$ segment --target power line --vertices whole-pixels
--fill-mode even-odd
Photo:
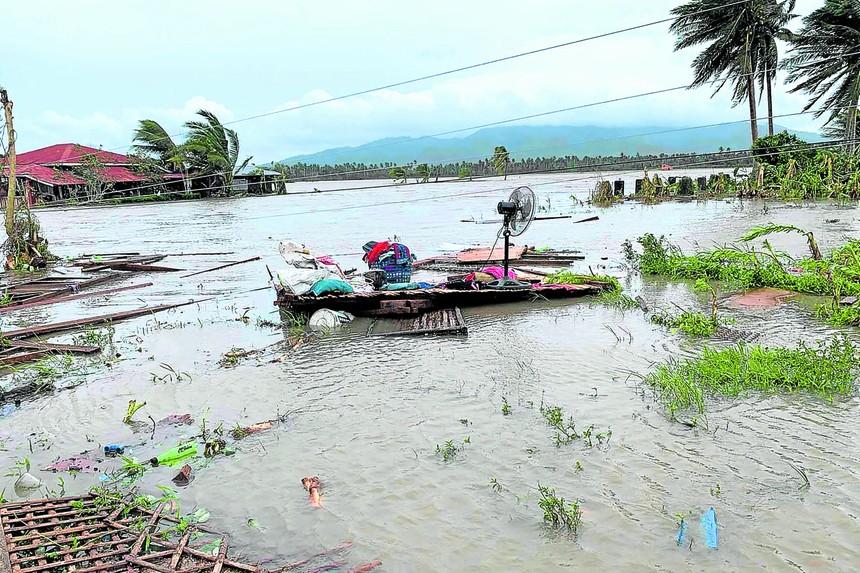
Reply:
[[[375,87],[308,103],[225,122],[221,125],[230,125],[312,107],[393,88],[420,82],[520,58],[612,36],[676,20],[682,16],[673,16],[579,39],[489,60],[440,72],[434,73],[411,79]],[[723,5],[705,9],[684,17],[694,16],[712,11],[750,2],[751,0],[736,0]],[[112,148],[108,151],[130,148],[134,144]],[[183,135],[188,132],[183,131],[166,137],[166,139]]]

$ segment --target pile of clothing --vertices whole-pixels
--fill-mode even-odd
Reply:
[[[305,247],[294,242],[281,242],[279,246],[279,251],[288,266],[278,271],[276,279],[281,286],[297,295],[313,294],[319,296],[326,294],[346,294],[355,292],[356,288],[349,282],[340,265],[329,256],[316,256]]]
[[[416,258],[407,246],[398,242],[386,241],[370,241],[362,247],[365,253],[363,260],[367,262],[369,269],[381,270],[385,272],[387,283],[402,284],[411,282],[412,263]]]

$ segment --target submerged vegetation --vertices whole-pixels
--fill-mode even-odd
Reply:
[[[840,308],[839,303],[843,296],[860,296],[860,241],[852,240],[825,257],[821,253],[812,233],[793,226],[771,224],[753,229],[743,237],[741,245],[734,245],[687,255],[665,238],[648,233],[636,239],[643,251],[637,252],[630,241],[626,241],[623,247],[629,263],[646,274],[663,276],[671,279],[710,280],[723,281],[728,287],[741,290],[767,287],[814,295],[832,297],[832,302],[819,306],[817,314],[838,325],[860,324],[860,310],[854,307]],[[765,239],[760,250],[748,242],[776,232],[800,233],[806,236],[811,254],[809,258],[796,259],[785,253],[775,251]]]
[[[769,348],[741,343],[721,350],[706,347],[700,356],[694,359],[678,360],[672,359],[658,367],[644,378],[644,382],[653,388],[666,408],[670,418],[675,419],[678,413],[693,409],[698,417],[705,412],[705,399],[706,395],[738,396],[747,391],[773,392],[778,391],[806,391],[831,399],[837,395],[846,395],[853,391],[860,368],[860,353],[854,343],[846,337],[835,337],[829,343],[821,342],[814,348],[801,343],[797,349]]]
[[[557,495],[555,489],[538,484],[538,490],[540,494],[539,506],[543,511],[543,517],[544,523],[555,528],[565,528],[575,535],[577,532],[582,520],[582,511],[577,501],[567,502],[565,498]]]

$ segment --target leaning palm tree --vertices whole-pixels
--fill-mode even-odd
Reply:
[[[828,123],[834,122],[843,114],[845,119],[842,137],[849,142],[849,148],[853,150],[857,131],[858,101],[860,97],[860,0],[825,0],[824,5],[804,18],[802,30],[791,38],[790,57],[785,60],[784,65],[789,71],[786,83],[794,83],[790,93],[803,92],[812,96],[803,111],[807,111],[817,106],[815,118],[828,114]]]
[[[756,102],[756,77],[764,85],[768,85],[775,75],[777,55],[775,40],[782,32],[784,25],[793,17],[790,13],[793,6],[793,0],[778,2],[774,0],[752,0],[740,3],[727,3],[722,0],[693,0],[672,10],[672,14],[677,17],[669,28],[677,37],[675,45],[675,51],[702,44],[708,45],[693,61],[694,79],[689,88],[711,84],[715,85],[713,96],[729,84],[733,90],[732,101],[734,106],[746,101],[749,106],[751,138],[754,142],[758,137]]]
[[[132,149],[136,152],[158,161],[160,167],[170,171],[181,171],[183,167],[183,162],[181,146],[176,144],[164,128],[154,120],[145,119],[139,121],[138,127],[134,133]]]
[[[239,153],[239,141],[237,133],[233,130],[225,127],[212,112],[200,109],[197,113],[205,121],[190,121],[185,124],[188,134],[184,147],[188,152],[190,163],[193,168],[204,174],[209,174],[213,176],[213,187],[222,189],[229,194],[234,175],[244,169],[253,157],[248,157],[240,164],[238,163]]]

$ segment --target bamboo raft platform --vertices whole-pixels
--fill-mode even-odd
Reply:
[[[393,329],[385,332],[373,332],[379,321],[375,319],[368,330],[368,335],[387,336],[418,336],[432,334],[457,335],[466,335],[468,331],[465,321],[459,308],[453,308],[424,313],[413,319],[407,319],[393,320]]]
[[[246,563],[228,555],[228,538],[195,523],[180,529],[180,520],[172,515],[174,508],[167,503],[160,503],[150,509],[138,503],[128,502],[111,497],[103,498],[90,495],[7,503],[0,507],[0,573],[99,573],[103,572],[146,573],[278,573],[292,570],[310,572],[310,567],[323,560],[329,561],[312,571],[338,570],[347,565],[345,560],[331,560],[335,556],[349,551],[353,544],[347,541],[332,549],[274,569],[267,568],[258,563]],[[354,570],[368,571],[382,564],[377,561]]]
[[[290,314],[312,314],[317,310],[324,308],[336,311],[346,311],[356,316],[375,317],[398,317],[416,315],[443,309],[511,303],[544,298],[550,299],[573,298],[598,294],[609,287],[607,283],[592,281],[588,283],[573,285],[539,285],[513,290],[479,289],[459,290],[438,288],[394,291],[377,291],[366,293],[338,294],[318,296],[296,296],[277,285],[275,305],[279,307],[282,319],[287,320]]]

